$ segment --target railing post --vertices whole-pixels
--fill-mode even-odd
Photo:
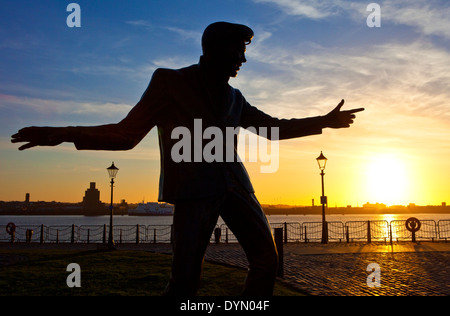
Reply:
[[[87,244],[91,243],[90,242],[90,229],[88,229],[87,234]]]
[[[44,242],[44,226],[45,225],[41,224],[40,239],[40,244],[43,244]]]
[[[71,239],[71,244],[74,244],[75,238],[75,226],[76,225],[72,224]]]
[[[328,229],[328,222],[326,221],[324,221],[322,225],[322,230],[325,232],[322,232],[322,243],[323,243],[327,244],[329,240]]]
[[[276,245],[278,254],[278,267],[277,276],[279,277],[283,277],[284,273],[284,262],[283,243],[283,229],[281,228],[276,228],[274,229],[275,241]]]
[[[173,239],[174,235],[173,237],[174,233],[173,224],[171,225],[170,238],[170,243],[173,244]]]
[[[106,224],[104,224],[103,235],[103,241],[104,245],[106,242],[106,238],[107,234],[106,229]]]
[[[57,229],[56,236],[56,243],[59,244],[59,229]]]
[[[288,241],[287,232],[287,222],[284,222],[284,242],[286,245]]]
[[[139,224],[137,224],[136,227],[136,244],[139,244]]]
[[[228,227],[226,227],[225,234],[226,234],[225,237],[225,243],[228,244]]]
[[[26,232],[26,243],[29,244],[32,242],[33,230],[29,229],[27,229]]]
[[[389,234],[390,242],[391,246],[393,242],[392,238],[393,240],[392,235],[392,226],[390,221],[389,223]]]
[[[346,225],[346,242],[349,243],[350,242],[349,237],[349,226]]]
[[[153,242],[155,245],[156,241],[156,228],[154,228],[153,237]]]
[[[370,243],[371,243],[371,224],[369,219],[367,222],[367,242]]]
[[[307,228],[308,227],[304,226],[305,231],[304,235],[305,243],[309,242],[308,241],[307,236]]]

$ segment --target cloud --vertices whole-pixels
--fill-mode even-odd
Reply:
[[[420,34],[427,35],[435,35],[450,39],[450,8],[448,1],[442,0],[426,1],[428,0],[418,0],[414,1],[406,0],[386,0],[380,3],[382,23],[389,22],[400,25],[404,25],[412,27],[417,30]],[[370,2],[334,0],[253,0],[254,2],[271,4],[279,8],[281,11],[290,16],[298,16],[304,18],[315,20],[322,20],[332,16],[347,16],[355,22],[360,23],[371,13],[367,11],[367,7]]]
[[[154,27],[151,23],[145,20],[132,20],[130,21],[125,21],[125,23],[131,25],[139,27],[143,27],[149,29],[153,29]]]
[[[86,64],[78,66],[73,66],[67,70],[77,75],[88,75],[94,77],[127,78],[137,82],[141,82],[149,79],[149,77],[153,72],[157,68],[155,64],[149,63],[140,63],[136,65],[127,65],[126,63],[122,62],[125,65],[109,64],[93,64]]]
[[[163,27],[166,29],[177,34],[184,40],[192,40],[196,42],[198,44],[201,42],[202,32],[190,30],[188,30],[176,27]]]
[[[300,16],[307,18],[314,19],[322,19],[332,15],[336,14],[337,9],[339,9],[339,5],[335,5],[336,1],[298,0],[254,0],[254,2],[259,3],[268,3],[273,4],[277,6],[284,12],[289,15]]]
[[[125,23],[133,26],[140,27],[141,27],[148,30],[163,29],[169,31],[178,35],[184,40],[192,40],[200,42],[202,36],[202,32],[200,31],[196,31],[188,29],[184,29],[179,27],[173,26],[156,26],[149,22],[145,20],[134,20],[130,21],[126,21]]]
[[[436,35],[445,37],[446,39],[450,39],[450,22],[449,18],[450,12],[450,8],[447,1],[444,3],[440,1],[430,1],[418,0],[414,1],[396,0],[391,0],[389,1],[385,1],[382,6],[382,18],[395,23],[398,24],[411,26],[415,28],[421,33],[425,35]]]
[[[199,61],[197,60],[192,60],[186,57],[180,56],[170,56],[172,57],[168,57],[159,59],[154,59],[152,62],[156,67],[163,68],[177,69],[185,67],[197,62]]]
[[[0,108],[9,109],[19,106],[26,108],[29,111],[45,115],[71,116],[71,115],[94,116],[102,120],[106,119],[123,118],[131,108],[131,105],[125,104],[109,103],[87,102],[81,102],[66,100],[45,99],[39,98],[32,98],[12,95],[0,94]]]
[[[272,76],[260,77],[257,70],[244,71],[236,85],[244,94],[249,102],[267,113],[280,118],[302,117],[324,115],[335,106],[343,97],[346,101],[345,108],[365,107],[366,111],[357,115],[356,128],[337,133],[326,132],[325,135],[339,135],[339,139],[322,137],[323,142],[329,141],[327,148],[357,147],[375,151],[381,148],[385,150],[402,148],[416,152],[425,150],[433,152],[439,148],[448,147],[448,136],[450,132],[450,89],[450,74],[447,70],[450,63],[450,53],[425,41],[416,41],[407,45],[396,43],[387,43],[366,48],[342,48],[331,51],[323,49],[310,54],[294,52],[287,48],[277,48],[280,57],[276,59],[259,59],[258,63],[265,63],[270,69],[275,69]],[[266,50],[270,55],[271,48],[263,45],[261,51]],[[309,139],[301,140],[303,148]],[[298,142],[292,142],[292,146],[298,146]]]
[[[279,71],[279,75],[275,74],[273,78],[262,79],[253,87],[251,82],[244,77],[245,82],[251,89],[262,85],[270,91],[272,87],[281,88],[272,81],[284,80],[282,90],[277,92],[287,98],[313,92],[318,93],[351,91],[355,93],[366,95],[381,91],[402,91],[404,100],[412,95],[427,96],[431,98],[438,96],[450,97],[450,92],[447,88],[450,84],[450,74],[447,67],[450,63],[450,53],[426,41],[419,40],[409,44],[389,43],[374,45],[370,49],[366,47],[356,48],[336,48],[332,50],[319,49],[309,54],[294,52],[289,48],[262,46],[251,56],[257,61]]]

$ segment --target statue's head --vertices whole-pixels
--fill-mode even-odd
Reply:
[[[208,61],[208,63],[213,64],[215,68],[223,72],[230,77],[236,77],[239,70],[243,63],[247,61],[245,57],[246,45],[250,44],[254,34],[252,29],[244,25],[225,22],[217,22],[208,26],[205,30],[202,37],[202,43],[203,55]]]

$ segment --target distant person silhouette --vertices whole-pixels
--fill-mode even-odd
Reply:
[[[26,127],[11,137],[13,143],[26,142],[18,149],[22,150],[37,146],[55,146],[64,142],[72,142],[78,150],[128,150],[134,148],[155,125],[158,129],[161,163],[159,201],[175,204],[172,274],[165,295],[195,295],[198,288],[205,251],[220,215],[243,247],[249,262],[249,268],[242,295],[265,296],[272,295],[277,270],[278,256],[269,224],[257,199],[245,168],[241,162],[174,162],[171,156],[171,149],[178,140],[170,137],[175,127],[186,127],[194,136],[194,119],[202,119],[203,130],[209,127],[217,127],[224,131],[226,127],[274,127],[279,128],[279,139],[287,139],[322,133],[323,128],[348,128],[355,117],[354,113],[365,109],[341,111],[344,100],[333,110],[325,116],[289,120],[273,118],[248,103],[239,90],[232,88],[228,83],[230,77],[236,77],[243,63],[247,61],[245,57],[246,45],[250,44],[254,34],[248,26],[217,21],[206,28],[202,37],[203,54],[198,64],[177,70],[167,69],[157,69],[141,99],[123,120],[116,124],[81,127]]]

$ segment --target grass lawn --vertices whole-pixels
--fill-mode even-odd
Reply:
[[[105,296],[109,295],[128,296],[160,296],[165,287],[170,274],[171,256],[141,251],[127,251],[123,250],[111,251],[42,250],[0,250],[0,296]],[[236,296],[240,294],[246,274],[244,269],[232,268],[206,262],[204,266],[201,287],[198,293],[199,296]],[[69,263],[77,263],[81,269],[81,288],[71,288],[67,286],[66,280],[72,271],[66,271]],[[303,294],[288,288],[277,282],[274,294],[276,296],[298,296]]]

